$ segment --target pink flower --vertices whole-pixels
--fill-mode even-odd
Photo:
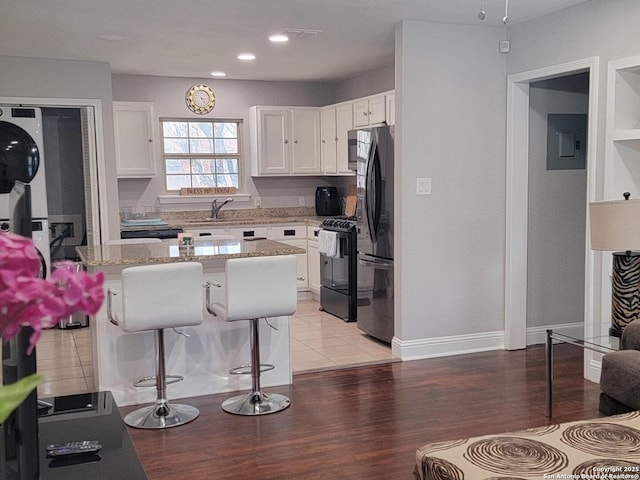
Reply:
[[[104,300],[104,292],[103,288],[104,276],[102,272],[91,275],[84,272],[76,272],[74,262],[59,262],[56,269],[47,280],[38,278],[40,259],[31,239],[8,233],[0,233],[0,336],[5,340],[14,337],[23,325],[30,325],[33,329],[29,352],[32,351],[41,334],[42,328],[50,327],[64,317],[80,311],[95,315]]]

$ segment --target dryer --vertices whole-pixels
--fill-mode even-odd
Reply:
[[[32,205],[32,219],[48,219],[46,181],[43,148],[42,115],[40,108],[0,105],[0,219],[9,218],[9,193],[15,181],[19,180],[31,185]]]
[[[40,257],[41,262],[40,277],[44,278],[49,276],[51,272],[50,238],[49,222],[45,219],[34,219],[32,222],[32,238],[37,251]],[[3,231],[8,232],[10,228],[9,219],[0,219],[0,230]]]

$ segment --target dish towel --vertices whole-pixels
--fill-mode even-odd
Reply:
[[[329,231],[323,229],[319,231],[319,243],[318,247],[319,249],[319,253],[331,257],[339,257],[338,240],[338,236],[337,232]]]

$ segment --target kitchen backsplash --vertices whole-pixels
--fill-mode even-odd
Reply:
[[[254,219],[276,217],[304,217],[315,216],[315,207],[285,207],[283,208],[267,208],[245,209],[221,209],[218,216],[221,220],[231,220]],[[194,210],[190,211],[168,211],[162,212],[162,218],[166,220],[174,220],[195,219],[202,218],[206,212],[202,210]]]

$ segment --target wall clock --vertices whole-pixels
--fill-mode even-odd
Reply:
[[[200,114],[206,114],[212,111],[215,105],[215,96],[213,91],[209,86],[202,84],[196,84],[189,89],[185,98],[186,103],[189,109],[195,113]]]

